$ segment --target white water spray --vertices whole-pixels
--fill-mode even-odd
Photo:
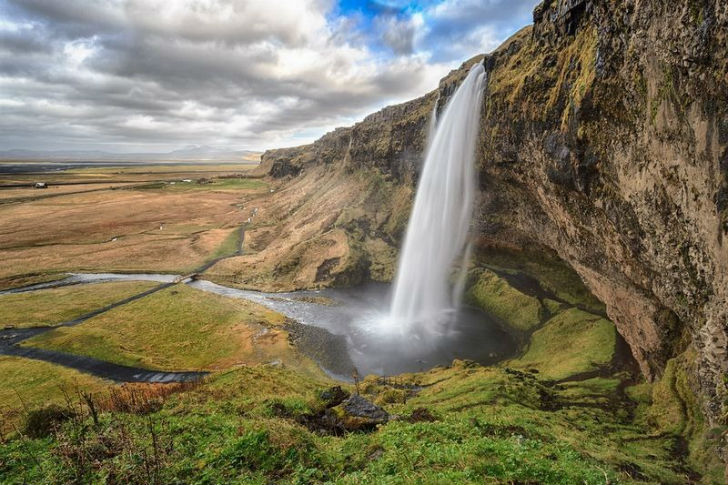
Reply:
[[[474,157],[479,124],[481,103],[486,74],[482,64],[477,63],[448,102],[436,126],[428,148],[394,283],[394,292],[387,324],[388,330],[402,333],[411,331],[438,334],[449,321],[457,305],[450,287],[450,278],[454,262],[464,251],[471,219],[475,188]]]

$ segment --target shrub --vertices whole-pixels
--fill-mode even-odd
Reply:
[[[65,408],[55,404],[53,404],[33,410],[28,413],[25,421],[23,433],[32,438],[43,438],[51,435],[64,422],[76,416],[75,412],[68,408]]]

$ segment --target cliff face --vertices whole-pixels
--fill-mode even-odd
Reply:
[[[489,74],[478,151],[481,193],[476,224],[484,245],[524,249],[538,244],[554,250],[577,271],[587,285],[604,304],[648,379],[660,378],[668,361],[690,349],[698,355],[690,373],[691,385],[704,396],[708,415],[714,423],[723,419],[728,365],[728,201],[728,4],[720,0],[665,2],[654,0],[622,0],[608,1],[562,0],[542,2],[534,12],[534,26],[523,29],[490,55],[474,58],[442,80],[437,90],[417,100],[380,111],[352,127],[336,130],[309,146],[269,151],[263,155],[263,165],[273,177],[296,176],[306,167],[346,173],[374,169],[398,184],[411,185],[416,178],[424,149],[426,128],[436,99],[440,108],[473,62],[483,61]]]

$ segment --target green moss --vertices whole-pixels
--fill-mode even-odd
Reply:
[[[148,483],[145,466],[156,472],[156,483],[323,483],[342,484],[365,483],[431,484],[444,483],[657,483],[676,484],[685,482],[670,452],[671,439],[659,437],[639,438],[646,430],[631,424],[600,403],[612,393],[618,379],[600,379],[571,383],[563,390],[546,387],[535,377],[460,362],[457,366],[398,377],[399,386],[420,386],[406,402],[384,402],[394,387],[381,384],[371,389],[390,413],[406,417],[416,408],[427,408],[437,419],[413,424],[403,419],[393,420],[371,433],[353,433],[337,436],[321,434],[303,424],[306,413],[314,412],[318,394],[330,383],[305,377],[287,368],[244,367],[213,376],[208,383],[170,398],[160,410],[146,415],[100,413],[100,427],[89,425],[90,417],[79,426],[72,421],[64,424],[57,438],[21,440],[13,438],[0,447],[0,464],[6,483],[98,483],[111,476],[123,483]],[[545,410],[544,396],[561,405]],[[93,458],[94,467],[81,466],[80,460]],[[593,398],[594,407],[576,405]]]
[[[671,434],[684,437],[687,441],[688,462],[698,469],[706,471],[706,483],[721,483],[724,478],[724,464],[720,461],[717,449],[721,433],[726,429],[706,429],[706,424],[699,399],[693,390],[696,386],[691,381],[696,360],[695,349],[689,348],[686,352],[675,358],[668,361],[663,376],[652,388],[652,407],[646,412],[648,421],[658,432]]]
[[[592,295],[576,272],[554,254],[544,248],[538,252],[516,251],[497,249],[491,249],[481,250],[477,256],[478,263],[497,270],[521,272],[537,280],[541,287],[559,299],[590,312],[601,314],[605,313],[605,305]]]
[[[510,286],[505,280],[490,270],[479,270],[474,284],[468,291],[467,298],[474,304],[498,318],[510,327],[518,331],[527,332],[538,326],[545,314],[545,310],[537,298],[526,295]]]
[[[533,368],[539,370],[539,375],[552,379],[563,379],[581,373],[595,370],[610,363],[614,355],[616,342],[616,331],[613,324],[604,318],[573,308],[556,316],[532,334],[531,340],[525,355],[506,364],[518,368]]]
[[[241,233],[240,228],[234,228],[230,233],[223,242],[213,254],[211,259],[214,259],[222,257],[235,255],[240,247],[240,239]]]
[[[565,306],[563,303],[547,298],[545,298],[542,302],[548,311],[550,315],[554,315],[561,311]]]

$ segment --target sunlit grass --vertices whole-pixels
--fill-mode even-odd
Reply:
[[[159,284],[152,282],[133,282],[129,281],[69,286],[22,293],[0,295],[0,326],[22,328],[40,326],[49,326],[72,320],[82,315],[101,308],[154,287]]]

